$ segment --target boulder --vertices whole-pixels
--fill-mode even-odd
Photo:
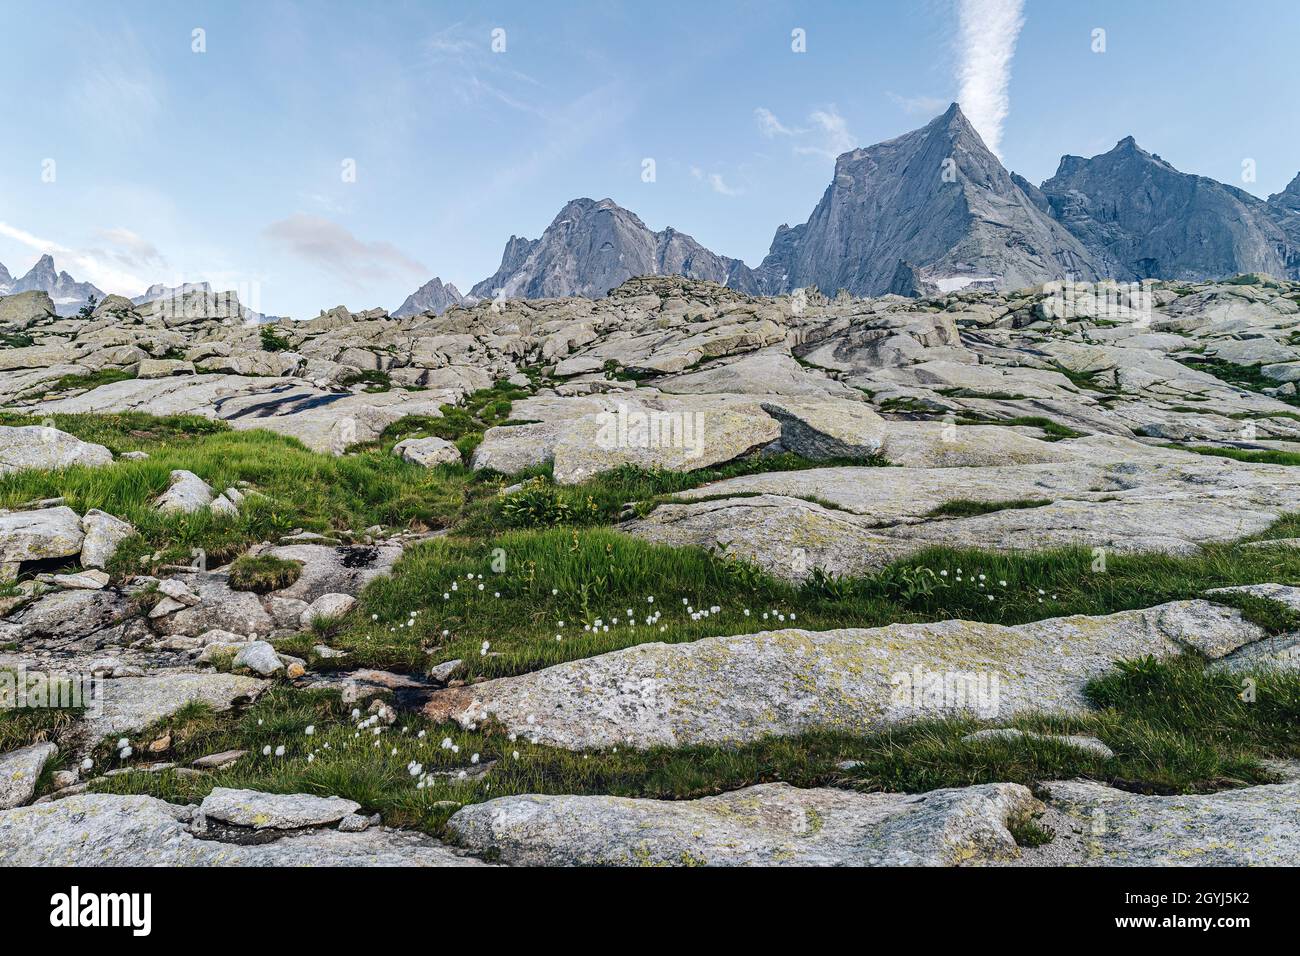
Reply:
[[[0,426],[0,474],[23,470],[46,469],[60,469],[75,466],[95,467],[109,464],[113,461],[112,453],[104,446],[84,441],[51,426],[29,425],[25,426]]]
[[[43,742],[0,754],[0,811],[24,805],[32,799],[40,775],[46,764],[57,752],[58,748],[54,743]]]
[[[86,568],[105,568],[115,554],[122,541],[134,534],[135,530],[131,524],[103,511],[96,509],[90,509],[81,521],[84,535],[80,556],[80,563]]]
[[[1047,804],[1075,822],[1084,835],[1079,863],[1091,866],[1292,866],[1300,852],[1300,781],[1202,794],[1171,796],[1148,796],[1115,789],[1099,783],[1079,780],[1044,784]]]
[[[327,594],[357,594],[374,578],[387,575],[402,553],[402,547],[395,545],[358,545],[334,547],[311,544],[295,544],[272,548],[269,553],[284,560],[302,562],[302,572],[292,585],[274,593],[279,597],[296,599],[311,603]]]
[[[289,830],[322,826],[337,822],[360,809],[360,804],[336,796],[322,797],[305,794],[272,794],[251,790],[216,787],[200,803],[200,810],[207,819],[260,830],[265,829]]]
[[[155,502],[158,510],[163,512],[192,513],[205,509],[212,503],[214,495],[213,490],[206,482],[191,472],[177,469],[171,472],[169,489]]]
[[[80,518],[66,505],[36,510],[0,513],[0,566],[10,568],[9,579],[21,562],[67,557],[79,554],[84,538]]]
[[[1015,860],[1020,852],[1008,827],[1031,817],[1042,806],[1023,785],[997,784],[934,791],[918,795],[857,792],[833,789],[799,789],[777,782],[694,800],[656,800],[601,796],[509,796],[463,807],[448,820],[448,831],[458,844],[511,865],[550,866],[941,866],[977,865]]]
[[[356,599],[350,595],[338,593],[328,593],[322,595],[301,611],[299,621],[302,627],[309,627],[315,619],[333,620],[341,617],[348,613],[356,604]]]
[[[87,793],[0,813],[0,865],[38,867],[157,866],[257,866],[280,867],[321,866],[481,866],[481,861],[459,855],[426,835],[374,826],[359,834],[319,828],[271,841],[248,844],[196,837],[191,826],[199,808],[170,804],[152,797]]]
[[[426,467],[431,467],[441,464],[460,464],[462,459],[460,451],[454,443],[437,437],[407,439],[397,443],[393,449],[393,453],[410,462]]]
[[[967,715],[992,720],[1030,711],[1065,713],[1085,711],[1084,686],[1121,660],[1148,656],[1163,658],[1190,650],[1214,660],[1267,636],[1233,609],[1204,601],[1184,601],[1099,617],[1071,616],[1011,626],[956,620],[822,631],[794,629],[709,638],[682,644],[651,643],[557,665],[535,672],[436,692],[425,706],[427,716],[456,720],[463,726],[491,721],[538,742],[575,751],[616,746],[648,747],[746,743],[768,736],[821,731],[872,732],[916,718]]]

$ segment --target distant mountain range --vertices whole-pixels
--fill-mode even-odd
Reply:
[[[973,287],[1018,288],[1057,278],[1136,280],[1150,278],[1197,280],[1254,271],[1300,280],[1300,174],[1282,192],[1262,200],[1236,187],[1180,171],[1127,136],[1108,152],[1093,157],[1063,156],[1056,174],[1038,187],[1003,167],[955,103],[926,126],[874,146],[852,150],[837,157],[833,179],[805,224],[779,226],[766,257],[757,268],[713,252],[672,226],[656,232],[612,199],[569,201],[537,240],[511,235],[496,273],[475,284],[468,295],[434,277],[405,299],[394,316],[435,312],[488,298],[601,297],[633,276],[655,274],[710,280],[749,294],[782,294],[811,285],[830,295],[842,289],[856,295],[919,294]],[[101,290],[57,270],[47,254],[17,280],[0,264],[0,295],[37,289],[49,293],[59,314],[73,314]],[[158,285],[132,300],[137,304],[178,291]],[[250,311],[253,322],[268,319]]]
[[[805,224],[779,226],[765,260],[756,268],[712,252],[671,227],[654,233],[635,214],[609,200],[575,199],[566,205],[538,240],[511,236],[496,273],[472,287],[474,298],[601,296],[636,274],[675,274],[716,281],[747,293],[778,294],[813,285],[830,295],[842,289],[857,295],[914,294],[971,287],[1018,288],[1057,278],[1136,280],[1145,278],[1202,279],[1255,271],[1300,279],[1300,175],[1282,192],[1263,201],[1235,187],[1177,170],[1127,137],[1108,152],[1090,159],[1065,155],[1055,175],[1039,187],[1006,170],[956,104],[926,126],[886,142],[839,155],[830,185]]]
[[[0,264],[0,294],[6,295],[30,291],[43,291],[49,294],[58,315],[72,315],[88,302],[92,294],[98,302],[105,294],[91,283],[77,281],[65,271],[57,271],[52,256],[47,254],[42,256],[30,270],[20,278],[14,279],[4,266]]]

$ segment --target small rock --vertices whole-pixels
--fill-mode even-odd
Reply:
[[[396,444],[392,452],[407,461],[427,467],[431,467],[441,464],[459,464],[462,460],[461,453],[454,443],[437,437],[407,439]]]
[[[271,645],[264,641],[252,641],[245,645],[236,656],[233,662],[234,669],[247,668],[263,676],[269,676],[285,668],[284,663]]]
[[[171,482],[167,491],[157,500],[156,507],[160,512],[193,513],[208,507],[212,502],[214,497],[212,488],[200,478],[191,472],[177,469],[171,472]]]
[[[260,830],[269,828],[286,830],[328,825],[339,821],[360,809],[360,804],[336,796],[320,797],[304,794],[272,794],[243,789],[216,788],[201,802],[200,809],[207,819]]]
[[[104,588],[109,582],[109,574],[99,570],[89,570],[70,574],[44,574],[38,576],[38,580],[51,585],[67,589],[75,589],[96,590]]]
[[[247,754],[247,750],[231,750],[208,755],[197,759],[192,762],[191,766],[200,769],[207,770],[222,769],[232,765]]]
[[[368,829],[371,824],[370,818],[364,815],[355,813],[345,817],[339,822],[338,829],[343,832],[362,832]]]
[[[357,600],[350,595],[339,593],[325,593],[310,603],[300,616],[300,624],[304,627],[309,627],[315,619],[333,620],[343,616],[355,606]]]

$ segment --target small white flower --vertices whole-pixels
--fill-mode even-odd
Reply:
[[[269,756],[273,750],[269,745],[265,745],[261,753],[265,756]]]
[[[117,743],[117,747],[119,750],[127,748],[130,744],[128,738],[120,738]]]
[[[119,753],[119,757],[124,760],[130,758],[133,754],[133,747],[127,746]]]
[[[279,757],[283,757],[286,753],[286,749],[284,745],[278,745],[275,750],[275,756]]]
[[[519,753],[517,750],[512,752],[512,759],[516,760],[516,762],[519,758]]]
[[[478,764],[480,759],[480,753],[473,753],[470,759],[471,764]]]
[[[305,734],[309,736],[314,735],[315,731],[314,725],[308,725],[305,729]]]

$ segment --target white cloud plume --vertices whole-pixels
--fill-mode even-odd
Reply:
[[[958,0],[958,79],[960,87],[958,101],[967,117],[993,153],[999,156],[1003,124],[1009,111],[1008,87],[1016,42],[1024,23],[1023,0]]]

